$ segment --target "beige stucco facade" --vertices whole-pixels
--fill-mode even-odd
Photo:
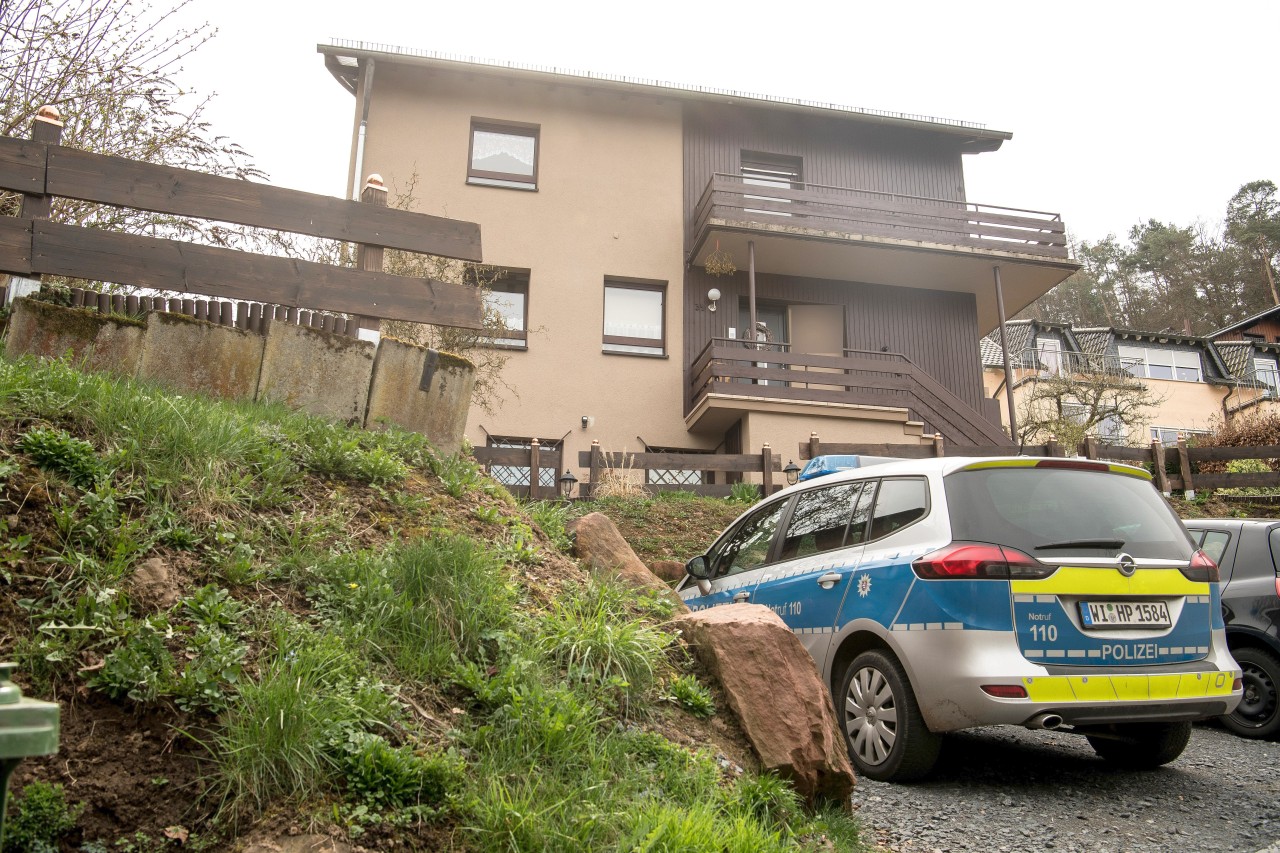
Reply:
[[[1148,419],[1130,431],[1127,444],[1148,444],[1152,439],[1151,428],[1191,433],[1209,432],[1227,416],[1234,417],[1240,412],[1268,412],[1278,407],[1274,401],[1258,401],[1261,393],[1258,389],[1200,382],[1151,379],[1143,379],[1157,403]],[[1002,422],[1007,426],[1008,417],[1003,368],[989,366],[984,369],[983,380],[987,395],[1000,401]],[[1030,384],[1022,384],[1023,380],[1033,378],[1035,370],[1014,370],[1014,395],[1015,411],[1022,413],[1023,389],[1029,388]]]
[[[381,173],[393,196],[416,176],[417,211],[481,223],[484,261],[490,265],[529,270],[527,351],[512,350],[502,377],[520,396],[508,395],[495,415],[473,407],[465,431],[476,446],[484,446],[487,434],[564,440],[565,462],[577,471],[577,451],[588,449],[593,439],[609,450],[642,450],[641,441],[654,446],[698,447],[684,426],[682,395],[682,133],[680,104],[648,97],[628,97],[578,88],[504,82],[476,75],[417,69],[389,64],[378,66],[365,143],[363,173]],[[602,353],[605,277],[620,277],[665,283],[666,354],[662,357]],[[540,131],[536,191],[467,184],[471,121],[475,118],[537,124]]]

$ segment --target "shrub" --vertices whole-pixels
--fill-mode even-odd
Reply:
[[[715,706],[711,692],[694,677],[687,675],[681,675],[672,679],[669,685],[670,697],[695,717],[706,718],[715,714]]]
[[[58,839],[73,829],[84,808],[84,803],[67,804],[63,785],[34,781],[27,784],[19,795],[10,803],[3,835],[3,853],[56,853]]]

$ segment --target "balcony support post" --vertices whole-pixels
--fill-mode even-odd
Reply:
[[[756,292],[755,253],[754,240],[748,240],[748,282],[749,322],[746,339],[752,343],[756,342],[756,331],[757,315]]]
[[[1008,412],[1010,436],[1015,444],[1019,444],[1017,424],[1013,391],[1014,387],[1009,351],[1005,307],[1003,296],[1001,275],[999,265],[994,265],[993,270],[996,301],[1000,326],[1000,338],[1003,360],[1005,390]]]

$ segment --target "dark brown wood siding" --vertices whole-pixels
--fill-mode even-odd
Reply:
[[[757,276],[757,299],[797,304],[824,304],[841,306],[845,312],[846,347],[852,349],[902,353],[977,411],[986,412],[981,375],[975,301],[971,294],[830,280],[762,274]],[[741,271],[732,276],[712,277],[696,266],[686,272],[685,337],[685,379],[687,396],[690,366],[713,337],[726,337],[730,326],[738,327],[739,299],[747,296],[747,276]],[[707,311],[706,292],[714,286],[722,295],[717,312]]]
[[[693,210],[714,173],[739,174],[742,150],[801,158],[804,181],[808,183],[889,192],[953,201],[965,201],[965,194],[961,154],[956,138],[844,121],[727,106],[687,104],[684,112],[685,223],[689,222]]]
[[[1264,340],[1269,343],[1280,342],[1280,318],[1268,316],[1240,329],[1218,336],[1217,340],[1249,340],[1245,333],[1252,335],[1261,335]]]

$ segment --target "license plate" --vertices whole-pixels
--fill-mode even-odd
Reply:
[[[1083,624],[1086,628],[1111,628],[1146,627],[1167,628],[1172,624],[1167,603],[1160,601],[1081,601],[1079,605]]]

